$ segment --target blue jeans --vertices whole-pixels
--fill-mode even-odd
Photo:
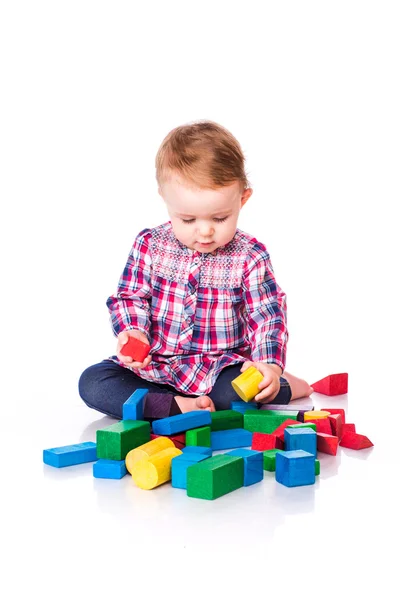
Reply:
[[[171,386],[164,384],[158,384],[142,379],[131,370],[121,366],[108,358],[87,368],[79,378],[79,394],[87,406],[107,415],[118,419],[122,419],[122,407],[124,403],[133,393],[137,388],[145,388],[152,392],[160,393],[160,392],[194,398],[194,396],[183,393]],[[231,385],[232,380],[239,376],[242,363],[225,367],[218,377],[211,391],[207,394],[212,400],[217,410],[231,409],[231,402],[241,400]],[[272,403],[276,404],[289,404],[291,397],[291,389],[287,380],[280,377],[280,391]],[[164,416],[169,416],[169,403],[167,412]]]

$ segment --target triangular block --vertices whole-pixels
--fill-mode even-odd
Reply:
[[[342,438],[340,442],[340,446],[356,450],[372,447],[373,444],[366,436],[352,432],[348,432],[344,433]]]
[[[313,388],[315,392],[323,394],[330,396],[338,395],[347,393],[348,389],[348,373],[341,373],[339,374],[333,374],[326,377],[312,384],[311,388]]]
[[[325,453],[332,455],[336,455],[339,442],[339,438],[331,435],[317,432],[317,451]]]

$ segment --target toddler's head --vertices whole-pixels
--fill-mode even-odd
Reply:
[[[156,178],[159,186],[158,190],[166,204],[174,233],[178,240],[189,248],[202,252],[212,252],[230,242],[236,231],[239,212],[252,193],[244,168],[245,159],[239,143],[231,133],[221,126],[211,121],[200,121],[173,129],[162,142],[156,157]]]

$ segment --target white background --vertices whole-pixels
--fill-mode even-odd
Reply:
[[[398,405],[398,222],[400,138],[399,39],[399,2],[379,1],[183,2],[19,1],[0,4],[0,49],[1,255],[3,448],[5,492],[3,539],[8,550],[10,581],[3,579],[8,598],[40,589],[41,597],[83,597],[125,587],[133,594],[147,581],[147,593],[190,595],[255,589],[271,591],[272,581],[282,592],[285,584],[313,592],[339,593],[343,585],[363,593],[391,588],[393,555],[386,549],[386,538],[400,532],[393,486],[399,471],[393,435]],[[105,301],[114,292],[134,238],[140,230],[169,220],[156,186],[154,159],[161,141],[173,127],[199,119],[213,119],[229,129],[241,143],[254,193],[240,215],[239,227],[263,241],[269,249],[278,282],[288,295],[289,342],[286,369],[312,382],[330,373],[349,372],[348,408],[351,419],[376,445],[363,455],[344,451],[327,465],[327,476],[302,511],[305,490],[276,491],[272,481],[259,492],[244,489],[217,502],[195,504],[169,487],[137,496],[127,482],[92,482],[90,466],[54,473],[41,465],[42,449],[95,438],[95,430],[109,422],[81,404],[77,387],[80,372],[116,351]]]

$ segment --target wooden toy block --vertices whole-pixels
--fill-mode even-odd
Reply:
[[[221,411],[211,412],[211,431],[217,431],[230,429],[243,428],[243,414],[240,412],[232,410],[223,410]]]
[[[171,482],[173,488],[187,489],[187,470],[190,466],[198,463],[208,458],[206,455],[198,453],[192,453],[186,452],[172,459],[171,468],[172,477]]]
[[[123,420],[143,420],[144,410],[144,404],[145,398],[148,393],[148,389],[140,388],[133,393],[123,405],[122,410],[122,416]]]
[[[129,473],[132,474],[133,465],[140,460],[147,459],[156,454],[167,448],[176,448],[173,442],[170,438],[161,436],[148,442],[129,451],[126,456],[125,461],[126,467]]]
[[[326,377],[316,382],[311,385],[315,392],[330,396],[344,394],[348,392],[348,373],[342,373],[338,374],[333,374]]]
[[[326,411],[330,413],[330,415],[340,414],[341,415],[343,424],[346,422],[345,414],[345,410],[341,408],[321,408],[322,411]]]
[[[298,423],[290,425],[287,425],[288,428],[302,428],[307,427],[311,429],[316,432],[316,424],[311,422],[306,422],[308,423]]]
[[[283,449],[284,445],[281,439],[279,439],[276,435],[272,434],[266,434],[262,433],[254,432],[252,438],[252,442],[251,446],[252,450],[264,451],[277,448],[278,449]]]
[[[149,391],[145,398],[144,409],[144,420],[151,420],[163,418],[170,413],[171,406],[174,400],[174,394],[171,392],[151,392]]]
[[[328,418],[331,426],[331,431],[332,435],[336,436],[340,439],[342,438],[343,432],[343,424],[342,415],[340,414],[330,414]]]
[[[284,411],[257,411],[249,410],[244,415],[244,428],[252,432],[269,433],[275,433],[276,428],[281,424],[288,420],[288,414]],[[291,423],[296,423],[297,421],[290,419]]]
[[[208,457],[212,456],[212,451],[211,447],[193,446],[185,446],[182,450],[183,454],[190,453],[190,454],[197,453],[202,454]]]
[[[316,476],[320,475],[320,462],[317,458],[315,461],[315,474]]]
[[[296,450],[294,451],[281,451],[276,454],[276,474],[275,472],[276,481],[288,487],[294,487],[307,485],[311,485],[315,483],[315,456],[303,450]]]
[[[255,367],[250,367],[247,369],[231,382],[232,387],[238,395],[243,401],[247,402],[251,400],[260,392],[259,385],[264,377]]]
[[[133,359],[133,361],[143,362],[149,353],[150,349],[150,345],[141,341],[134,337],[129,337],[128,342],[121,348],[120,353]]]
[[[317,451],[332,455],[336,455],[339,441],[338,437],[331,435],[317,432]]]
[[[297,419],[298,413],[300,409],[295,406],[291,404],[283,405],[277,404],[265,403],[260,405],[260,410],[273,410],[282,412],[283,411],[289,412],[293,418]],[[300,408],[304,411],[309,411],[314,410],[314,405],[309,405],[307,406],[303,406]]]
[[[101,459],[93,464],[93,475],[95,478],[112,479],[120,479],[124,477],[127,473],[126,465],[124,460],[118,461],[111,460],[105,459]]]
[[[250,402],[245,402],[241,400],[237,400],[239,401],[232,401],[231,405],[231,409],[242,414],[243,414],[248,410],[250,409],[257,410],[260,408],[260,404],[256,402],[248,401]]]
[[[190,497],[211,500],[218,498],[243,486],[244,478],[244,458],[224,454],[211,457],[195,465],[190,466],[187,470],[187,495]],[[218,434],[222,432],[214,432],[214,434]]]
[[[317,454],[317,437],[316,432],[307,427],[299,428],[298,429],[286,428],[284,432],[284,442],[285,450],[289,451],[296,450],[303,450],[310,453],[316,458]]]
[[[326,433],[332,435],[332,427],[329,418],[317,418],[319,419],[314,419],[308,420],[303,423],[307,424],[310,423],[315,425],[316,427],[316,431],[322,433]]]
[[[181,450],[174,447],[172,448],[167,448],[147,459],[143,459],[134,463],[132,470],[132,478],[135,484],[141,489],[148,490],[153,489],[166,482],[171,480],[171,463],[173,458],[182,454]]]
[[[248,430],[237,428],[239,429],[234,429],[211,432],[211,447],[213,451],[218,450],[232,449],[242,447],[251,446],[252,440],[252,434]]]
[[[276,467],[276,454],[281,450],[275,449],[271,449],[273,450],[264,451],[263,454],[263,469],[272,472],[274,472]]]
[[[246,449],[240,448],[229,451],[226,455],[233,456],[242,457],[244,461],[244,478],[243,485],[246,487],[262,481],[264,476],[263,463],[263,457],[262,453]]]
[[[342,432],[342,436],[347,433],[356,433],[356,429],[355,424],[349,423],[343,423]]]
[[[153,430],[153,433],[161,435],[172,435],[203,426],[211,425],[211,412],[206,410],[199,410],[197,411],[192,411],[158,420],[153,422],[152,426]]]
[[[304,422],[305,422],[309,420],[314,422],[318,419],[327,419],[330,413],[327,411],[308,411],[304,413]]]
[[[282,443],[284,443],[284,432],[286,428],[290,425],[292,425],[301,424],[296,421],[292,419],[287,419],[277,427],[272,433],[281,440]]]
[[[175,447],[182,449],[185,447],[186,443],[186,435],[185,433],[169,436],[162,436],[151,433],[150,438],[151,440],[156,439],[160,437],[166,437],[172,441]]]
[[[43,450],[43,462],[48,465],[59,468],[95,461],[97,460],[96,444],[92,442],[85,442],[81,443],[48,449]]]
[[[340,446],[351,449],[358,450],[368,448],[373,446],[373,443],[364,435],[349,431],[343,434],[341,441],[339,443]]]
[[[194,429],[186,431],[186,446],[206,446],[211,447],[211,427],[209,426],[199,428]]]
[[[125,459],[129,451],[149,441],[150,439],[150,425],[147,421],[133,420],[126,420],[117,423],[97,431],[96,435],[97,441],[97,458],[101,459],[120,460]]]
[[[304,415],[306,412],[310,412],[307,410],[300,410],[298,411],[297,420],[300,422],[304,422]]]

